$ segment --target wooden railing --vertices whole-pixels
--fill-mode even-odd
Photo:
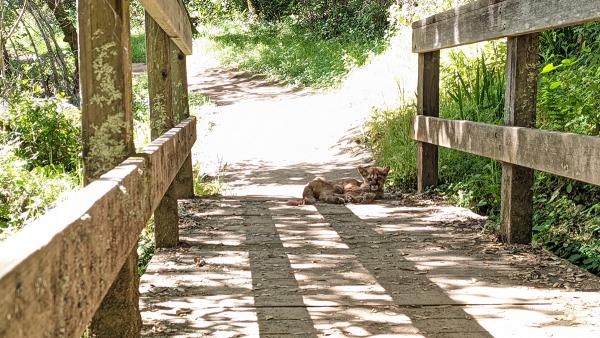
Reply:
[[[88,326],[95,337],[139,337],[141,328],[138,299],[137,246],[140,232],[155,213],[157,247],[175,246],[178,242],[178,224],[177,199],[192,196],[191,149],[196,139],[195,118],[189,117],[185,55],[192,52],[191,27],[189,19],[181,1],[145,0],[147,33],[151,126],[154,141],[136,154],[133,144],[132,87],[129,17],[129,2],[125,0],[79,0],[78,4],[84,169],[87,186],[62,204],[0,244],[0,337],[79,337]]]
[[[529,243],[531,239],[533,184],[533,170],[539,170],[593,184],[600,185],[600,138],[566,133],[561,133],[531,129],[535,126],[537,83],[539,68],[539,47],[538,32],[559,27],[600,20],[600,1],[580,0],[481,0],[468,5],[435,15],[426,19],[413,23],[413,52],[419,53],[418,107],[413,126],[413,139],[417,141],[418,190],[422,191],[437,184],[438,145],[502,161],[502,197],[500,234],[508,242]],[[446,48],[503,37],[507,37],[505,127],[465,121],[439,119],[439,50]]]

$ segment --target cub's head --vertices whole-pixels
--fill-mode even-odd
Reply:
[[[386,179],[389,172],[389,167],[365,166],[359,166],[358,170],[364,181],[363,187],[369,189],[369,191],[383,193],[383,190]]]

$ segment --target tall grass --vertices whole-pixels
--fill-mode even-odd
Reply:
[[[137,33],[133,33],[131,36],[131,42],[132,48],[131,52],[132,56],[132,62],[137,63],[146,63],[146,36],[144,31]]]
[[[536,173],[534,196],[534,243],[545,247],[594,273],[600,274],[600,188],[544,173]],[[440,108],[442,117],[453,119],[462,119],[495,124],[502,123],[504,106],[505,45],[491,42],[479,55],[470,56],[465,53],[450,53],[443,65]],[[576,67],[574,61],[568,61],[569,66],[556,67],[554,71],[541,73],[538,101],[538,124],[539,128],[594,134],[597,121],[592,113],[600,102],[600,97],[591,95],[598,82],[598,64],[590,63]],[[498,221],[500,208],[501,166],[497,161],[452,150],[440,148],[439,166],[440,184],[436,191],[451,202],[489,216],[492,221]],[[409,124],[416,111],[414,106],[405,105],[400,109],[392,111],[376,111],[368,124],[366,137],[378,161],[392,168],[390,184],[392,188],[414,190],[416,178],[415,157],[415,144],[410,139]]]
[[[286,18],[276,22],[261,22],[251,23],[240,17],[225,18],[218,22],[208,23],[202,28],[202,36],[209,41],[210,49],[225,66],[262,74],[294,84],[322,88],[336,85],[355,66],[364,64],[371,55],[382,52],[385,46],[383,39],[367,39],[358,35],[347,34],[326,39],[319,33],[294,23],[292,19]]]

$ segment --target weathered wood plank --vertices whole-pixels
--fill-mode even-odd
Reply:
[[[83,148],[84,169],[87,183],[112,169],[135,151],[133,133],[131,59],[130,52],[129,5],[129,1],[79,0],[79,48]]]
[[[79,4],[80,77],[81,87],[84,173],[87,184],[96,179],[119,164],[136,150],[133,145],[132,81],[130,46],[130,30],[129,1],[81,0]],[[137,251],[130,247],[130,254],[118,275],[111,287],[93,318],[90,328],[93,337],[139,336],[141,329],[141,318],[139,314],[139,294],[137,290],[139,282],[137,271]]]
[[[507,127],[467,121],[449,120],[423,116],[416,116],[413,125],[412,137],[417,141],[425,142],[482,156],[578,180],[600,186],[600,137],[587,136],[574,134],[547,131],[517,127]]]
[[[450,10],[413,23],[413,52],[420,53],[472,43],[500,38],[525,34],[592,21],[600,20],[600,5],[598,1],[580,0],[481,0],[474,3]]]
[[[155,138],[174,126],[175,120],[173,105],[172,71],[170,59],[171,55],[170,50],[171,41],[166,33],[150,15],[146,13],[145,23],[146,27],[146,35],[150,115],[151,137]],[[179,242],[178,224],[179,220],[175,184],[174,181],[163,198],[154,215],[156,247],[161,248],[176,247]]]
[[[0,337],[78,337],[85,329],[132,249],[136,246],[139,234],[187,157],[196,137],[196,122],[194,117],[188,119],[146,147],[139,156],[129,158],[120,165],[75,194],[67,201],[4,242],[0,246]]]
[[[539,58],[539,37],[537,33],[508,38],[507,45],[506,82],[505,125],[531,128],[535,127],[538,70]],[[503,240],[510,243],[516,243],[527,244],[531,242],[532,234],[533,198],[534,170],[509,163],[502,163],[501,216],[500,235]]]
[[[182,121],[190,116],[189,106],[189,102],[186,55],[172,42],[170,44],[170,53],[171,85],[174,117],[176,121]],[[176,196],[179,198],[192,198],[194,195],[193,178],[192,157],[190,153],[188,158],[182,167],[181,170],[175,179],[175,184]]]
[[[184,53],[187,55],[192,55],[192,27],[186,9],[181,1],[140,0],[146,10],[180,49]]]
[[[439,116],[439,84],[440,62],[440,54],[438,50],[430,53],[425,53],[419,54],[418,63],[417,111],[417,115],[431,116],[435,117]],[[417,179],[418,191],[422,192],[426,189],[437,185],[438,177],[438,151],[437,146],[421,142],[417,142]]]

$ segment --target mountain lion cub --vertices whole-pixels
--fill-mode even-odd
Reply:
[[[359,166],[358,170],[364,181],[361,182],[355,179],[345,179],[337,181],[328,181],[319,177],[313,180],[305,186],[302,200],[292,200],[287,203],[294,206],[315,204],[318,201],[335,204],[354,203],[371,203],[376,199],[383,197],[383,190],[385,181],[389,172],[389,167],[365,166]]]

